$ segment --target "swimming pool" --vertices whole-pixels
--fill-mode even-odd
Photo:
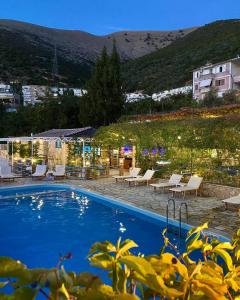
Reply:
[[[92,268],[86,259],[87,253],[94,242],[108,240],[115,243],[119,237],[132,239],[140,246],[134,251],[146,254],[158,253],[163,242],[161,234],[166,225],[166,221],[164,217],[117,201],[82,189],[65,185],[41,185],[5,188],[0,188],[0,226],[1,230],[0,237],[0,256],[10,256],[23,262],[30,268],[39,267],[52,267],[56,265],[60,254],[72,253],[72,259],[65,261],[64,266],[67,270],[84,271],[92,271],[96,274],[103,275],[101,270]],[[184,238],[180,239],[174,233],[178,233],[178,223],[170,220],[171,233],[168,234],[173,243],[180,245],[180,250],[184,249]],[[192,227],[183,223],[182,229],[183,235]]]

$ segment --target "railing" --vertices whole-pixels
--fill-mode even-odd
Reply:
[[[181,238],[182,228],[182,207],[185,207],[186,219],[186,223],[188,223],[188,207],[187,203],[184,202],[180,204],[179,211],[179,238]]]
[[[181,238],[182,232],[182,208],[185,207],[186,221],[187,224],[188,222],[188,206],[186,202],[181,202],[179,208],[179,238]],[[176,217],[176,204],[174,199],[172,198],[171,197],[168,201],[166,209],[166,229],[168,233],[169,221],[169,209],[171,202],[173,205],[173,219],[177,218]]]
[[[168,201],[166,209],[166,219],[167,217],[166,224],[167,222],[166,228],[168,232],[169,215],[169,207],[170,203],[173,203],[173,217],[175,220],[176,214],[176,209],[175,200],[173,198],[169,198],[171,199],[168,199]]]

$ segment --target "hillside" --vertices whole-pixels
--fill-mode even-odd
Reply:
[[[208,62],[214,63],[240,55],[240,20],[228,20],[226,21],[217,21],[199,28],[181,39],[174,42],[170,45],[153,53],[149,54],[137,59],[127,62],[123,67],[123,74],[128,84],[128,91],[141,90],[148,92],[155,92],[182,86],[192,80],[192,70]]]
[[[90,70],[96,59],[105,45],[110,52],[113,42],[115,38],[119,53],[123,61],[140,57],[167,46],[178,39],[185,37],[188,33],[193,31],[195,28],[183,30],[171,31],[131,31],[119,32],[103,36],[97,36],[77,30],[65,30],[49,28],[27,23],[9,20],[0,20],[0,80],[13,80],[17,79],[24,83],[46,84],[51,80],[52,64],[54,49],[55,44],[57,49],[60,79],[62,83],[80,85],[88,78]]]

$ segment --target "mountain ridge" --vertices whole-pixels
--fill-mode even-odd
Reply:
[[[181,39],[174,42],[169,46],[131,61],[127,62],[123,65],[123,74],[127,84],[128,91],[141,90],[148,92],[155,92],[180,87],[192,82],[192,71],[197,68],[202,66],[209,62],[216,63],[233,58],[240,54],[240,19],[232,19],[230,20],[219,20],[205,25],[193,31]]]
[[[0,66],[0,73],[2,77],[14,80],[23,78],[22,81],[27,82],[45,83],[50,80],[51,74],[51,69],[54,47],[56,44],[59,61],[59,72],[61,76],[61,80],[67,84],[71,82],[75,84],[82,84],[89,76],[90,70],[100,53],[103,47],[106,46],[108,51],[111,51],[114,39],[116,41],[117,47],[122,61],[124,61],[137,58],[167,46],[174,41],[183,37],[197,28],[182,29],[173,31],[122,31],[102,36],[98,36],[79,30],[74,30],[56,29],[19,21],[3,19],[0,22],[0,36],[2,42],[0,46],[0,57],[1,61],[7,61],[5,66],[7,70]],[[37,72],[36,76],[28,70],[32,67]],[[26,64],[26,68],[21,64],[21,60]],[[15,62],[16,58],[18,62]]]

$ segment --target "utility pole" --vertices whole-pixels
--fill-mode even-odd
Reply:
[[[56,44],[55,42],[54,49],[54,55],[53,60],[52,71],[52,75],[53,85],[57,87],[58,85],[58,66],[57,53],[57,49]]]

